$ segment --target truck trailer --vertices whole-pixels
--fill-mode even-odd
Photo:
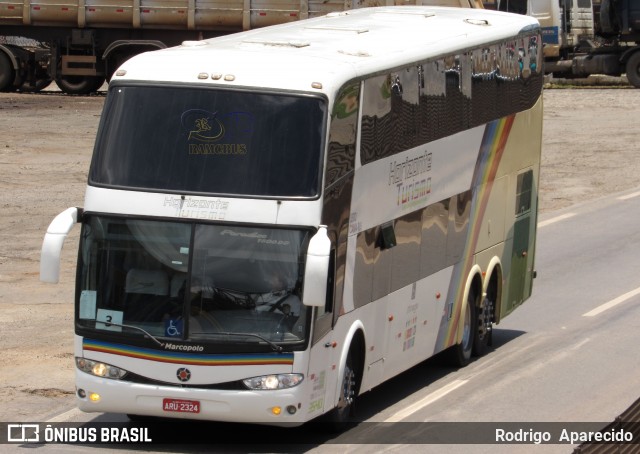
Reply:
[[[582,78],[597,74],[620,76],[625,72],[630,83],[640,89],[640,0],[485,0],[484,4],[485,8],[530,15],[540,22],[543,32],[545,72],[561,78]]]
[[[0,0],[0,91],[39,91],[54,81],[63,92],[71,94],[87,94],[100,88],[124,61],[139,53],[178,45],[184,41],[200,40],[246,30],[326,15],[331,12],[371,6],[414,5],[482,7],[481,0],[248,0]]]

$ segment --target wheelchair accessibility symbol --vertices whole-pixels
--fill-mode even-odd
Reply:
[[[178,320],[170,319],[165,321],[165,336],[170,337],[181,337],[183,329],[183,320]]]

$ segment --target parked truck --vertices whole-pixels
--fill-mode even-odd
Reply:
[[[545,64],[545,72],[561,78],[582,78],[594,74],[620,76],[625,72],[630,83],[640,89],[640,0],[485,0],[483,5],[487,8],[530,15],[538,19],[542,27],[543,33]]]
[[[186,40],[198,40],[240,31],[324,15],[331,12],[368,6],[422,4],[445,6],[482,7],[481,0],[0,0],[0,91],[38,91],[54,81],[62,91],[72,94],[86,94],[96,90],[109,80],[117,68],[130,57],[139,53],[177,45]]]

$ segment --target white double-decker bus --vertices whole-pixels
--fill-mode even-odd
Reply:
[[[299,424],[324,414],[339,421],[347,418],[357,396],[445,349],[460,366],[488,350],[493,326],[529,297],[532,287],[541,140],[543,67],[539,24],[529,17],[484,10],[429,7],[366,8],[184,45],[134,57],[119,69],[110,83],[93,155],[83,209],[70,207],[53,221],[44,239],[40,279],[57,283],[63,240],[75,223],[81,223],[75,303],[76,402],[82,411],[272,424]]]

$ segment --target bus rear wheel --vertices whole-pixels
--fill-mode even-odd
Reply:
[[[476,328],[473,334],[473,355],[480,357],[486,354],[491,342],[494,306],[495,308],[495,297],[492,292],[487,294],[487,296],[479,306],[475,306],[476,320],[475,326]]]
[[[477,321],[476,322],[477,316],[475,304],[475,294],[471,291],[470,291],[466,301],[466,305],[464,313],[464,319],[460,321],[463,323],[463,332],[461,342],[453,346],[449,351],[449,355],[450,363],[456,367],[464,367],[469,364],[473,351]]]

